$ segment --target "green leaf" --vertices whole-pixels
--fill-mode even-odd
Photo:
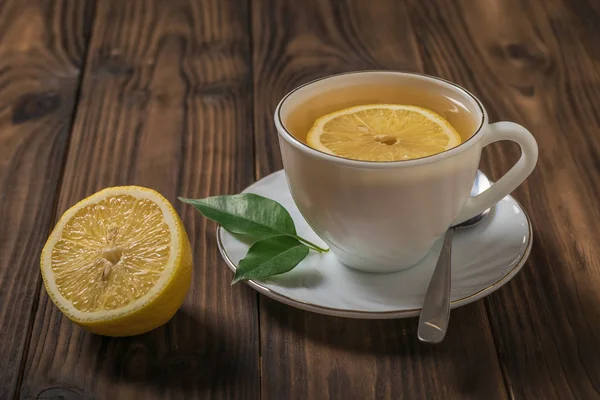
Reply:
[[[296,239],[289,236],[275,236],[258,241],[251,246],[247,254],[239,263],[232,284],[244,279],[260,279],[284,273],[291,270],[309,254],[309,248],[301,243]]]
[[[275,201],[255,194],[239,194],[237,195],[229,195],[209,197],[204,199],[194,199],[178,198],[182,201],[191,204],[206,217],[217,222],[225,229],[236,234],[248,235],[258,239],[262,239],[278,235],[286,235],[297,236],[293,220],[288,212],[282,205]]]

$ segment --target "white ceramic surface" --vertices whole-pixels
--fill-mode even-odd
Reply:
[[[346,265],[369,272],[393,272],[414,266],[431,250],[433,245],[453,223],[464,221],[490,207],[512,192],[534,169],[539,153],[534,137],[523,126],[510,122],[489,123],[484,107],[473,95],[455,84],[430,76],[392,71],[360,71],[325,77],[299,87],[284,97],[275,111],[275,119],[283,163],[292,195],[297,206],[311,227]],[[366,91],[359,88],[384,86],[425,93],[447,102],[458,112],[459,107],[468,111],[473,119],[475,133],[461,144],[449,150],[417,159],[388,162],[358,161],[335,156],[313,149],[293,136],[286,127],[296,112],[301,112],[306,120],[352,105],[387,102],[381,91],[373,90]],[[477,196],[469,197],[483,146],[501,140],[515,141],[521,148],[521,157],[515,165],[491,187]],[[453,115],[445,106],[441,111],[432,106],[434,111]],[[430,107],[431,100],[413,105]],[[384,152],[386,144],[380,144]]]
[[[441,239],[420,263],[409,269],[393,273],[370,273],[358,271],[341,264],[331,252],[322,255],[312,251],[293,271],[262,281],[247,281],[249,285],[265,295],[292,306],[319,313],[344,317],[363,318],[400,318],[418,315],[440,250]],[[499,202],[484,221],[472,228],[457,231],[454,237],[452,261],[452,308],[464,305],[486,296],[506,283],[520,270],[528,256],[532,242],[530,222],[523,209],[512,197],[508,196]],[[295,223],[299,235],[320,245],[325,245],[308,225],[293,202],[283,169],[262,179],[245,190],[280,202],[290,213]],[[217,235],[220,250],[232,271],[249,248],[248,244],[219,227]]]

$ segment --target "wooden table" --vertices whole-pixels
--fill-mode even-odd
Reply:
[[[128,399],[132,398],[331,399],[589,399],[600,398],[600,4],[595,0],[409,1],[387,0],[0,0],[0,398]],[[365,321],[334,318],[304,312],[267,299],[243,284],[230,287],[232,275],[218,254],[213,225],[176,200],[178,195],[197,198],[236,192],[282,166],[271,116],[277,101],[291,88],[320,76],[359,69],[389,69],[425,72],[455,81],[481,97],[493,120],[512,120],[527,126],[539,140],[540,158],[536,171],[515,193],[533,220],[534,246],[524,269],[508,284],[485,299],[453,311],[447,339],[439,346],[421,345],[416,338],[417,319]],[[175,204],[183,219],[195,252],[194,280],[184,305],[168,324],[145,335],[127,338],[100,337],[85,332],[61,315],[42,288],[38,262],[42,245],[58,217],[75,202],[106,186],[136,184],[158,189]],[[481,166],[495,180],[519,157],[516,146],[505,144],[488,147]]]

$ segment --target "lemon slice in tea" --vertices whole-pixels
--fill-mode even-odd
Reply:
[[[192,258],[189,240],[179,217],[168,200],[154,190],[135,186],[106,188],[81,201],[65,212],[50,235],[41,254],[41,272],[48,294],[61,311],[74,322],[95,333],[113,336],[128,336],[143,333],[164,324],[172,317],[183,302],[191,281]]]
[[[421,107],[404,105],[384,104],[371,104],[352,107],[328,114],[318,119],[307,135],[307,143],[312,147],[323,152],[351,159],[367,161],[394,161],[414,159],[429,156],[453,148],[461,143],[461,137],[457,132],[443,117],[432,111]]]

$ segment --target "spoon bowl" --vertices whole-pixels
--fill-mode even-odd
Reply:
[[[481,193],[491,187],[491,183],[485,174],[478,170],[475,178],[473,186],[471,192],[471,196],[475,196]],[[483,220],[489,213],[491,209],[489,208],[477,215],[459,224],[454,225],[450,228],[461,228],[473,226],[477,224]]]

